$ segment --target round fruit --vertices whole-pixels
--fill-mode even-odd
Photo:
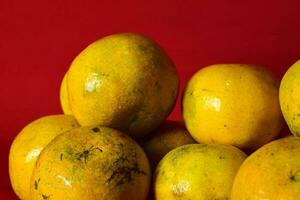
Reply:
[[[140,147],[128,136],[116,130],[104,127],[82,127],[67,132],[55,138],[42,152],[38,160],[31,179],[31,200],[38,200],[47,198],[52,199],[77,200],[146,200],[149,188],[151,175],[150,168],[146,155]]]
[[[190,80],[185,90],[183,100],[183,117],[187,127],[194,139],[200,143],[214,143],[229,144],[244,149],[254,150],[275,138],[279,133],[283,125],[283,120],[280,109],[278,97],[278,84],[274,76],[265,70],[256,66],[239,64],[220,64],[206,67],[198,71]]]
[[[143,148],[148,157],[151,164],[152,168],[155,168],[158,162],[170,151],[175,148],[183,145],[188,144],[196,143],[189,133],[186,129],[183,123],[175,121],[165,121],[160,127],[148,136],[142,140],[141,145]]]
[[[12,186],[14,190],[21,200],[30,200],[30,180],[33,169],[37,159],[40,153],[46,145],[58,135],[75,127],[79,126],[74,118],[75,117],[64,115],[53,115],[40,118],[27,125],[16,137],[13,142],[10,149],[9,160],[9,173]]]
[[[244,153],[237,148],[229,145],[213,144],[189,144],[177,148],[168,153],[160,162],[156,170],[154,180],[154,193],[156,200],[165,200],[180,199],[184,200],[193,199],[201,200],[216,199],[229,199],[232,186],[233,180],[239,168],[246,156]]]
[[[296,136],[300,136],[300,83],[300,60],[291,66],[285,74],[281,82],[279,96],[281,109],[284,117],[292,134]]]
[[[124,131],[134,137],[141,137],[158,127],[161,122],[166,118],[172,109],[177,96],[179,82],[175,66],[162,49],[153,41],[140,35],[129,33],[123,33],[105,37],[91,44],[78,55],[74,60],[69,70],[67,82],[70,100],[70,104],[74,115],[80,124],[85,126],[90,125],[102,125],[118,129]]]
[[[68,115],[72,115],[73,114],[69,103],[69,98],[67,86],[67,72],[64,76],[64,77],[61,84],[60,91],[60,101],[62,109],[64,113],[64,114]]]
[[[300,196],[300,159],[299,155],[300,149],[300,138],[294,137],[289,137],[280,139],[267,144],[255,152],[245,160],[236,176],[233,186],[231,200],[255,200],[260,199],[293,200],[298,200]]]

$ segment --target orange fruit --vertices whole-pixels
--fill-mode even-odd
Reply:
[[[64,132],[72,129],[79,126],[74,117],[66,115],[50,115],[38,119],[32,122],[22,129],[22,130],[15,138],[11,146],[9,156],[9,173],[12,187],[20,199],[25,200],[30,200],[30,183],[31,175],[37,159],[41,152],[47,144],[51,142],[56,136]]]
[[[233,145],[242,149],[252,150],[256,149],[274,139],[279,133],[283,126],[283,119],[280,108],[278,95],[279,91],[279,83],[273,75],[262,68],[256,66],[243,64],[219,64],[206,67],[195,73],[187,85],[184,94],[182,103],[183,109],[183,116],[187,129],[195,140],[200,143],[216,143]]]
[[[140,35],[132,33],[122,33],[108,36],[100,39],[91,44],[86,48],[74,59],[68,72],[67,83],[71,109],[75,117],[81,125],[85,126],[94,125],[99,125],[111,127],[125,132],[136,138],[144,136],[159,126],[165,119],[171,111],[176,100],[179,82],[176,70],[174,64],[158,44],[150,39]]]
[[[42,152],[33,171],[31,182],[31,200],[49,199],[80,200],[146,200],[149,188],[151,175],[149,163],[145,154],[139,145],[133,140],[123,133],[113,129],[104,127],[84,127],[71,130],[55,138]]]
[[[167,120],[161,124],[159,128],[150,134],[145,138],[141,141],[141,145],[148,157],[151,164],[152,168],[155,168],[158,162],[170,151],[182,145],[196,143],[190,135],[189,133],[182,122],[172,121]]]
[[[201,200],[224,199],[229,199],[233,181],[236,174],[240,166],[246,157],[244,153],[237,148],[229,145],[213,144],[188,144],[177,148],[171,151],[162,159],[158,165],[154,175],[154,194],[156,200],[175,200],[179,199],[186,200],[194,199]]]
[[[255,200],[259,199],[294,200],[298,200],[300,196],[300,159],[299,155],[300,149],[300,138],[294,137],[289,137],[277,140],[265,145],[248,157],[242,165],[235,178],[232,191],[231,200]]]

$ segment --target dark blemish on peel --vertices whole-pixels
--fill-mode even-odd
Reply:
[[[77,160],[81,161],[83,160],[85,164],[89,156],[93,154],[93,153],[97,151],[102,152],[104,151],[98,147],[91,146],[89,149],[85,150],[84,151],[80,153],[76,153],[75,155],[77,156]]]
[[[38,185],[40,181],[40,177],[39,179],[34,181],[34,187],[36,191],[38,189]]]
[[[289,177],[290,181],[295,182],[299,182],[299,171],[297,171],[294,173],[291,172]]]
[[[101,76],[108,77],[109,77],[109,74],[103,73],[98,74]]]
[[[63,154],[61,152],[60,157],[61,162],[63,159]]]
[[[225,125],[224,123],[224,127],[227,127],[226,123]]]
[[[219,159],[225,159],[225,156],[219,156]]]
[[[298,112],[297,117],[300,117],[300,113],[299,114]]]
[[[42,196],[43,200],[49,200],[51,195],[48,195],[48,196],[44,194],[42,194]]]
[[[146,172],[143,171],[139,168],[137,163],[133,163],[135,164],[132,166],[123,166],[119,167],[115,170],[114,170],[112,174],[107,180],[107,182],[112,182],[113,179],[117,180],[116,183],[117,186],[132,181],[132,178],[133,174],[137,174],[146,175]]]
[[[148,48],[144,45],[138,45],[138,49],[143,52],[145,52],[147,49]]]
[[[296,182],[296,178],[293,174],[291,177],[290,175],[290,179],[292,182]]]
[[[212,91],[211,90],[204,88],[200,90],[206,92]]]
[[[130,163],[129,159],[127,157],[123,156],[120,157],[113,162],[113,164],[120,163],[120,162],[123,163],[125,162]]]
[[[274,153],[272,151],[270,155],[273,156],[274,156]]]
[[[131,182],[133,179],[134,174],[144,175],[148,174],[146,172],[141,169],[140,168],[137,161],[137,157],[136,153],[133,153],[131,159],[127,156],[122,153],[121,154],[107,169],[107,172],[112,172],[109,177],[106,181],[106,183],[113,184],[117,186],[127,183]]]
[[[96,133],[101,131],[100,130],[98,127],[96,127],[91,130]]]

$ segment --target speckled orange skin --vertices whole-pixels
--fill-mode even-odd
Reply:
[[[12,186],[14,190],[20,199],[25,200],[30,200],[30,183],[31,175],[37,159],[44,147],[54,139],[58,135],[64,132],[72,129],[79,126],[74,117],[66,115],[50,115],[38,119],[32,122],[22,129],[22,131],[17,135],[12,144],[10,149],[9,160],[9,173]]]
[[[105,37],[91,44],[85,49],[74,59],[68,72],[67,84],[71,108],[74,115],[80,124],[84,126],[91,125],[101,125],[115,128],[123,131],[136,138],[144,136],[158,127],[161,122],[166,118],[171,111],[176,100],[179,82],[176,70],[174,64],[161,48],[156,43],[149,39],[140,35],[132,33],[122,33]]]
[[[243,64],[219,64],[206,67],[195,73],[188,83],[184,93],[182,105],[183,107],[183,117],[187,128],[195,140],[201,143],[217,143],[233,145],[242,149],[254,150],[274,139],[279,133],[283,126],[283,119],[280,108],[278,95],[279,91],[279,83],[272,74],[260,67]]]
[[[281,109],[284,117],[292,134],[296,136],[300,136],[300,60],[299,60],[288,69],[283,78],[280,85],[280,93],[279,91],[280,103]]]
[[[179,200],[177,199],[186,200],[224,200],[229,199],[233,181],[236,174],[240,166],[246,157],[246,154],[237,148],[229,145],[213,144],[189,144],[177,148],[168,153],[160,162],[158,165],[154,175],[154,194],[156,200]]]
[[[277,140],[265,145],[248,157],[242,165],[235,179],[233,186],[231,200],[260,200],[264,199],[277,200],[298,200],[300,197],[300,159],[299,155],[300,149],[300,138],[294,137],[289,137]]]
[[[41,154],[34,169],[31,181],[31,200],[43,200],[46,198],[53,200],[146,200],[149,188],[151,175],[149,163],[145,154],[135,141],[130,138],[125,134],[113,129],[104,127],[82,127],[70,131],[59,136],[46,147]]]

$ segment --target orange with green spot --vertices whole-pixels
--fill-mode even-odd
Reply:
[[[156,200],[177,200],[175,199],[188,200],[192,199],[199,200],[205,200],[218,199],[222,200],[229,199],[233,181],[236,174],[240,166],[246,157],[246,154],[237,148],[229,145],[213,144],[189,144],[177,148],[168,153],[160,162],[158,165],[154,175],[154,194]]]

